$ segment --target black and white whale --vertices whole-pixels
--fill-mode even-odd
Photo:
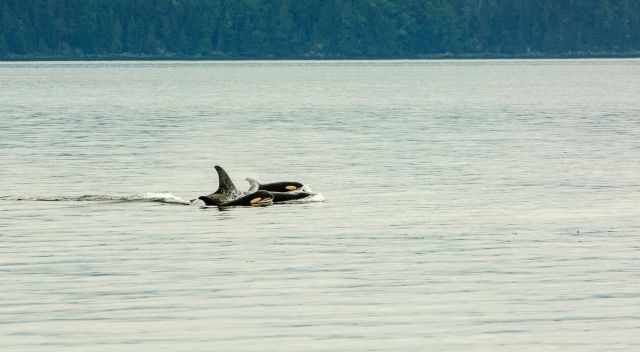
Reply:
[[[316,194],[311,192],[309,187],[299,182],[292,181],[284,182],[276,182],[263,184],[252,178],[246,178],[246,181],[249,182],[250,186],[248,193],[262,191],[268,191],[273,197],[273,203],[302,199],[310,197]]]
[[[236,206],[265,206],[279,202],[283,202],[307,198],[316,195],[311,192],[309,187],[299,182],[278,182],[263,184],[254,179],[250,178],[245,179],[249,182],[251,188],[246,192],[239,192],[231,179],[222,167],[216,165],[215,169],[218,175],[219,186],[215,192],[208,195],[198,197],[198,199],[204,202],[208,206],[217,206],[221,207]]]
[[[284,182],[277,182],[262,184],[258,181],[252,178],[246,178],[246,180],[250,185],[250,190],[263,190],[271,192],[286,192],[303,191],[310,192],[309,187],[299,182],[294,181]]]
[[[259,190],[245,194],[239,192],[226,172],[222,167],[216,165],[215,169],[218,175],[219,184],[218,188],[215,192],[205,196],[197,197],[208,206],[217,206],[221,207],[234,206],[264,206],[271,205],[274,201],[274,196],[268,192]]]
[[[242,196],[232,200],[220,203],[219,200],[213,199],[207,196],[202,196],[198,198],[204,202],[208,206],[230,207],[231,206],[267,206],[273,204],[274,200],[274,196],[268,192],[264,191],[258,191],[253,193]]]

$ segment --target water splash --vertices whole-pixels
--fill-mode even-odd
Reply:
[[[316,193],[306,198],[305,198],[283,202],[284,203],[311,203],[324,202],[325,200],[324,196],[320,193]]]
[[[33,201],[68,202],[78,201],[99,202],[153,202],[169,204],[190,205],[189,201],[169,193],[156,193],[149,192],[130,195],[116,195],[94,194],[89,194],[77,196],[0,196],[0,200],[21,201]]]

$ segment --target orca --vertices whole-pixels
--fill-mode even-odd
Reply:
[[[299,182],[294,181],[282,182],[277,182],[262,184],[258,181],[252,178],[246,178],[246,180],[250,185],[249,191],[256,190],[263,190],[271,192],[297,192],[295,191],[311,192],[309,187]]]
[[[259,191],[249,194],[245,195],[229,201],[221,202],[219,198],[213,198],[209,196],[200,196],[198,199],[202,200],[207,206],[217,206],[221,207],[240,206],[265,206],[272,205],[274,201],[274,196],[270,193],[266,191]]]
[[[198,199],[204,202],[208,206],[228,207],[235,206],[267,206],[277,202],[282,202],[306,198],[316,194],[310,192],[309,188],[298,182],[277,182],[264,184],[260,184],[257,180],[250,178],[245,179],[250,183],[250,188],[246,193],[238,191],[232,180],[221,166],[215,164],[215,169],[218,175],[218,188],[215,192],[208,195],[198,197]]]
[[[250,178],[246,178],[247,182],[249,182],[250,186],[248,193],[259,191],[267,191],[273,195],[273,202],[276,203],[306,198],[314,195],[315,194],[310,192],[308,187],[298,182],[277,182],[264,184],[260,184],[257,180]]]
[[[237,189],[233,182],[226,172],[221,166],[215,165],[215,169],[218,175],[218,188],[215,192],[205,196],[198,197],[198,199],[204,202],[208,206],[228,207],[233,206],[267,206],[273,204],[274,196],[266,191],[256,191],[249,194],[245,194],[237,190]]]
[[[219,205],[231,202],[241,197],[242,195],[237,189],[230,178],[226,172],[221,166],[215,165],[214,167],[218,175],[219,184],[218,188],[215,192],[208,195],[199,197],[198,199],[202,200],[208,205]]]

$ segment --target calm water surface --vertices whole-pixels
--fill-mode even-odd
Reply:
[[[580,60],[574,61],[218,62],[0,63],[0,348],[4,351],[409,351],[413,350],[480,351],[634,351],[640,346],[640,60]],[[238,185],[246,189],[245,176],[266,181],[301,180],[323,195],[326,201],[222,211],[180,203],[217,188],[213,164],[223,165]]]

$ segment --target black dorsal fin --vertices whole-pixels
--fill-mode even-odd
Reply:
[[[216,164],[215,168],[218,174],[219,181],[219,185],[218,190],[214,193],[221,194],[219,193],[228,194],[234,194],[238,193],[237,189],[232,181],[224,169]]]

